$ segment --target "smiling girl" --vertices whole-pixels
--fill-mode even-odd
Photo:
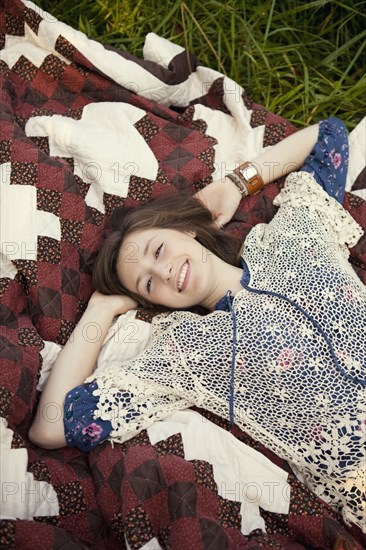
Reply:
[[[71,338],[59,356],[40,399],[39,411],[28,435],[33,442],[46,448],[76,445],[86,451],[107,438],[121,443],[156,421],[182,408],[198,405],[233,422],[298,468],[318,495],[344,511],[345,518],[364,528],[365,435],[364,431],[365,373],[365,289],[348,262],[348,246],[354,246],[363,231],[337,201],[343,197],[348,155],[345,127],[333,118],[291,136],[244,167],[209,185],[194,198],[175,195],[130,212],[121,220],[115,220],[116,229],[105,241],[96,264],[95,280],[98,287]],[[113,317],[138,305],[155,304],[180,311],[153,319],[151,344],[136,358],[93,377],[93,367]],[[251,230],[242,246],[219,228],[232,217],[241,199],[272,179],[265,175],[265,167],[277,161],[272,178],[304,163],[303,171],[291,173],[274,203],[280,208],[270,224],[259,224]],[[58,404],[64,412],[62,419],[50,423],[44,413],[50,403]],[[99,338],[91,341],[84,338],[87,324],[98,322]],[[211,313],[203,316],[183,310],[200,305]]]

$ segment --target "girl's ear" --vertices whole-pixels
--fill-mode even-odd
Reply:
[[[197,234],[197,233],[192,230],[190,231],[188,231],[185,233],[193,238],[196,238]]]

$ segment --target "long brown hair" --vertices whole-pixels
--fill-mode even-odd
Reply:
[[[191,196],[179,194],[173,194],[164,196],[138,207],[131,209],[122,208],[118,209],[112,214],[109,222],[112,231],[103,242],[94,268],[93,279],[95,286],[102,292],[106,294],[127,294],[133,297],[141,304],[147,307],[156,307],[139,296],[127,290],[122,284],[117,275],[116,265],[122,243],[129,234],[135,231],[154,228],[174,229],[187,232],[192,230],[196,235],[196,240],[205,248],[227,263],[234,265],[239,265],[241,244],[237,239],[215,226],[212,214],[199,200]]]

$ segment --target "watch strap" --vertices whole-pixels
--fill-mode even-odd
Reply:
[[[245,186],[247,190],[248,195],[253,195],[259,192],[264,186],[264,182],[255,165],[249,162],[246,162],[234,170],[234,174],[239,177]]]
[[[248,194],[248,190],[246,186],[244,181],[234,172],[233,172],[225,174],[227,175],[225,176],[230,179],[236,186],[240,192],[242,196],[247,196]]]

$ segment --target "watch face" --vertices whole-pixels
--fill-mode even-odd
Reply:
[[[240,169],[240,171],[245,180],[249,182],[255,177],[257,176],[257,170],[254,168],[255,167],[250,165],[242,169]]]

